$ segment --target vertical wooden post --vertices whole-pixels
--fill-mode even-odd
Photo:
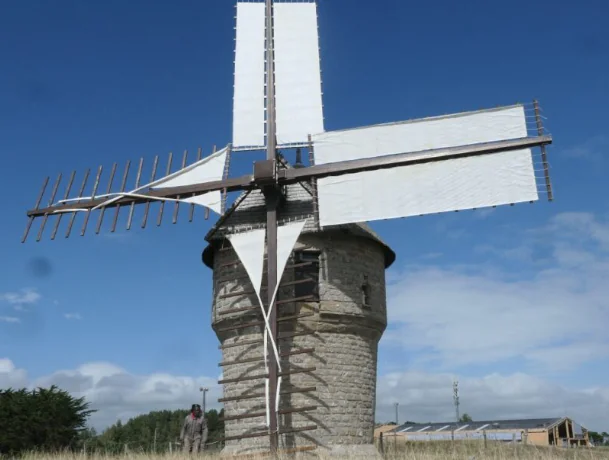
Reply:
[[[272,345],[277,336],[277,310],[273,305],[273,295],[277,282],[277,222],[278,190],[275,186],[270,188],[265,195],[267,211],[267,284],[268,308],[272,310],[269,315],[270,334],[271,338],[268,342],[269,351],[267,356],[274,357]],[[267,145],[266,160],[272,161],[276,171],[276,129],[274,65],[273,0],[265,0],[266,38],[266,81],[267,85],[266,92],[267,111],[266,126]],[[270,447],[272,454],[276,455],[279,443],[277,412],[275,411],[276,403],[276,393],[278,377],[278,367],[275,359],[269,359],[269,395],[270,415],[269,427],[270,431]]]
[[[549,175],[549,169],[547,159],[546,145],[541,145],[540,147],[545,180],[546,188],[548,196],[548,201],[553,201],[553,195],[551,183]],[[541,119],[541,117],[538,100],[534,100],[533,102],[538,133],[539,137],[543,135],[543,125]]]

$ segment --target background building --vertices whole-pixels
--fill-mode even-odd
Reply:
[[[523,419],[513,420],[503,420],[468,422],[422,423],[408,423],[386,430],[379,426],[374,434],[380,439],[382,433],[383,438],[391,442],[420,441],[480,440],[484,439],[507,442],[521,442],[527,444],[545,446],[552,445],[565,446],[590,446],[587,429],[565,416],[564,418]]]

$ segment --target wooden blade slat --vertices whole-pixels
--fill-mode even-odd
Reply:
[[[107,187],[106,194],[108,194],[111,192],[113,181],[115,174],[117,166],[117,163],[114,163],[112,167],[108,185]],[[99,234],[104,216],[106,208],[102,207],[100,211],[100,213],[97,224],[96,230],[96,234]]]
[[[98,188],[103,168],[100,164],[96,177],[92,193],[92,199],[94,199]],[[91,210],[89,209],[85,216],[85,217],[81,231],[80,235],[84,237],[91,213]]]
[[[146,202],[146,203],[143,220],[142,223],[141,228],[145,228],[146,226],[149,211],[151,202],[150,201]],[[150,183],[154,182],[155,179],[159,156],[157,154],[154,159],[154,161],[151,176]]]
[[[137,171],[135,187],[136,189],[139,187],[140,183],[141,175],[143,166],[144,158],[141,158],[139,164],[138,171]],[[135,203],[132,203],[130,207],[130,208],[127,225],[126,230],[130,230],[132,222],[133,215],[134,213]]]
[[[208,220],[210,215],[210,209],[206,207],[205,210],[204,220]],[[215,145],[214,145],[212,151],[212,155],[214,152],[215,154],[217,150],[217,146]]]
[[[54,185],[50,200],[49,201],[49,207],[53,204],[58,188],[62,178],[62,174],[60,173]],[[42,236],[46,223],[48,219],[48,214],[45,214],[38,233],[36,242],[39,242]]]
[[[131,161],[129,160],[128,159],[124,173],[122,182],[120,192],[121,193],[125,191],[126,184],[129,172]],[[111,230],[112,233],[114,233],[116,228],[118,218],[120,209],[120,204],[117,204],[113,222]]]
[[[174,206],[174,210],[172,223],[175,224],[177,223],[179,208],[180,203],[176,202]],[[186,149],[183,154],[183,156],[181,168],[183,170],[186,166],[188,152]],[[178,196],[177,199],[180,199],[180,196]]]
[[[43,183],[42,187],[37,199],[34,209],[38,209],[47,187],[50,178],[51,177],[47,176]],[[33,217],[29,217],[23,237],[21,242],[24,243],[28,236],[31,229],[32,224],[35,218]]]
[[[54,228],[51,235],[51,240],[54,240],[64,213],[59,213],[56,220]],[[64,196],[64,200],[68,199],[73,181],[75,177],[76,171],[73,171],[71,174]]]
[[[189,222],[192,222],[193,220],[195,207],[196,205],[195,204],[191,204],[190,206],[189,217]],[[195,161],[199,161],[200,160],[202,155],[202,151],[201,147],[199,147],[197,153],[197,160]]]
[[[165,202],[161,200],[157,222],[157,226],[161,226],[163,214]],[[169,154],[167,166],[166,171],[166,176],[169,176],[171,169],[172,157],[173,155],[171,151]]]
[[[82,198],[90,173],[90,169],[87,169],[80,188],[78,198]],[[70,235],[73,224],[76,217],[77,212],[75,212],[71,214],[71,215],[65,237],[68,238]]]
[[[224,169],[223,174],[223,180],[227,179],[229,175],[230,167],[231,156],[232,150],[231,145],[229,145],[227,151],[227,155],[225,161]],[[222,190],[221,209],[221,214],[224,215],[226,211],[227,192],[226,188]]]

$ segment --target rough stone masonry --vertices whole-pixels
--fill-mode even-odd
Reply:
[[[279,221],[311,216],[287,265],[297,265],[284,271],[278,298],[279,336],[303,332],[308,334],[280,340],[277,345],[282,356],[281,364],[284,371],[316,369],[283,377],[281,386],[279,426],[282,432],[306,427],[310,430],[280,435],[280,447],[289,449],[315,446],[321,451],[342,453],[351,450],[372,453],[375,416],[377,356],[378,343],[387,325],[385,279],[385,269],[395,260],[395,254],[364,224],[352,224],[321,231],[314,225],[311,191],[305,184],[296,184],[286,188],[286,200],[279,209]],[[213,271],[214,294],[212,312],[212,325],[222,346],[223,381],[264,374],[262,338],[262,316],[259,311],[246,308],[258,305],[251,282],[226,238],[231,232],[263,227],[265,218],[263,196],[258,192],[251,192],[247,198],[227,212],[206,237],[210,244],[203,253],[203,260]],[[225,436],[232,437],[256,433],[265,430],[265,379],[253,379],[224,384]],[[269,448],[268,436],[226,441],[224,454],[251,453]],[[289,301],[305,293],[312,297],[299,302]],[[313,283],[294,284],[295,279],[314,279]],[[298,268],[302,261],[314,261],[308,268]],[[254,417],[230,419],[247,415]],[[313,352],[298,352],[314,348]]]

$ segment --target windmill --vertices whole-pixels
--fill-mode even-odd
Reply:
[[[116,165],[112,168],[107,189],[99,191],[102,169],[97,170],[91,196],[83,196],[90,174],[87,170],[76,197],[69,197],[76,173],[71,174],[63,199],[57,198],[61,174],[53,185],[48,205],[40,207],[50,179],[45,180],[34,209],[27,211],[28,220],[23,242],[27,239],[34,219],[42,220],[36,240],[41,239],[49,218],[56,218],[50,239],[55,239],[63,214],[70,216],[65,237],[70,236],[77,212],[85,215],[80,234],[84,235],[93,212],[98,213],[96,233],[100,232],[105,214],[113,211],[111,232],[116,230],[120,209],[128,208],[127,229],[132,227],[135,205],[145,207],[142,228],[146,226],[151,204],[160,202],[157,226],[161,224],[165,203],[174,203],[173,222],[177,221],[180,203],[190,206],[189,221],[196,206],[225,217],[228,192],[244,192],[231,208],[239,207],[241,198],[257,190],[264,197],[265,227],[233,233],[227,237],[252,283],[263,319],[263,356],[265,368],[265,430],[241,437],[268,436],[271,452],[277,451],[281,432],[278,422],[282,371],[278,340],[277,293],[288,259],[306,224],[322,229],[351,224],[537,201],[540,193],[533,160],[533,147],[540,150],[545,192],[553,200],[545,147],[553,141],[544,131],[538,102],[509,106],[337,131],[324,130],[317,24],[316,2],[265,2],[237,2],[235,78],[232,143],[202,159],[200,149],[196,161],[187,167],[186,151],[179,170],[171,172],[171,153],[163,176],[157,179],[158,157],[154,161],[150,182],[142,181],[143,159],[139,162],[134,189],[125,191],[131,163],[126,165],[118,191],[112,192]],[[314,212],[280,225],[277,216],[287,187],[305,183],[313,193]],[[234,151],[266,151],[266,159],[254,163],[252,174],[229,178],[230,157]],[[293,149],[309,149],[309,166],[288,168],[281,152]],[[530,133],[529,120],[535,125]]]

